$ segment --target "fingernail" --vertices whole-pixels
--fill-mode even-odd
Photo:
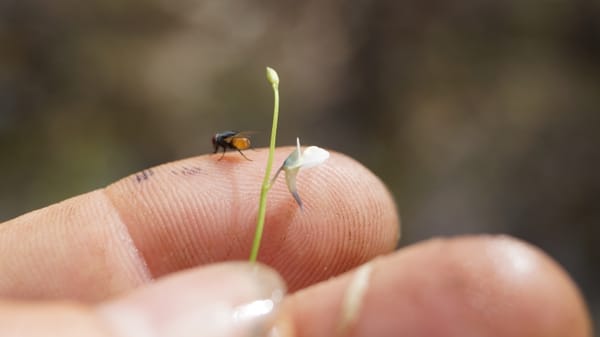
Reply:
[[[363,304],[363,300],[370,284],[370,281],[373,268],[373,263],[366,263],[356,270],[348,287],[345,292],[342,304],[340,321],[338,328],[338,335],[346,335],[350,327],[355,324]]]
[[[116,337],[188,337],[205,336],[209,337],[260,336],[268,336],[276,325],[280,315],[280,305],[285,294],[285,286],[280,276],[274,270],[258,264],[236,263],[226,263],[177,274],[158,281],[127,296],[104,305],[98,309],[101,316]]]

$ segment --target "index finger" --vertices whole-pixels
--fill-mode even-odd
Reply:
[[[236,154],[227,154],[220,162],[217,156],[205,155],[159,166],[127,177],[107,187],[19,217],[0,225],[0,295],[33,298],[71,298],[97,300],[137,286],[154,278],[179,270],[218,261],[247,259],[254,234],[260,189],[267,150],[252,152],[252,161],[247,161]],[[360,164],[344,155],[334,153],[323,166],[299,172],[298,189],[305,203],[304,211],[300,211],[282,181],[275,184],[268,197],[267,217],[259,260],[277,269],[283,276],[292,291],[338,274],[394,248],[399,232],[398,219],[392,198],[380,180]],[[277,149],[275,163],[281,163],[292,148]]]

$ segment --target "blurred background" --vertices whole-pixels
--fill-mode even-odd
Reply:
[[[0,222],[105,184],[152,165],[212,151],[210,138],[214,132],[230,129],[261,131],[253,138],[258,147],[268,143],[273,95],[264,77],[264,65],[273,66],[280,73],[282,101],[278,144],[290,146],[299,135],[305,145],[315,144],[349,154],[377,173],[393,192],[403,219],[402,246],[435,236],[468,233],[506,233],[534,243],[558,260],[578,282],[598,322],[600,312],[600,2],[589,0],[502,1],[376,0],[339,1],[329,0],[288,1],[129,0],[54,1],[8,0],[0,2],[0,178]]]

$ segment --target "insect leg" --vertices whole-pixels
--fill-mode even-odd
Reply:
[[[223,147],[223,151],[222,155],[218,160],[219,162],[222,158],[223,160],[224,154],[225,156],[226,149],[227,148]]]
[[[251,161],[252,161],[252,160],[245,156],[241,150],[237,149],[238,151],[246,160]]]

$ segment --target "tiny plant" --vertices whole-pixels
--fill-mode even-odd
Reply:
[[[268,192],[271,188],[277,177],[282,170],[285,172],[288,189],[302,210],[303,204],[297,191],[296,184],[296,176],[300,169],[311,167],[321,164],[329,157],[329,153],[325,150],[315,146],[310,146],[302,153],[298,137],[296,148],[287,158],[274,176],[272,180],[270,178],[275,150],[279,108],[279,78],[277,72],[273,69],[267,66],[266,71],[267,78],[273,88],[274,96],[274,106],[272,127],[267,165],[261,189],[257,222],[256,229],[251,252],[249,258],[250,262],[255,262],[257,258],[263,232],[266,213],[266,201]]]

